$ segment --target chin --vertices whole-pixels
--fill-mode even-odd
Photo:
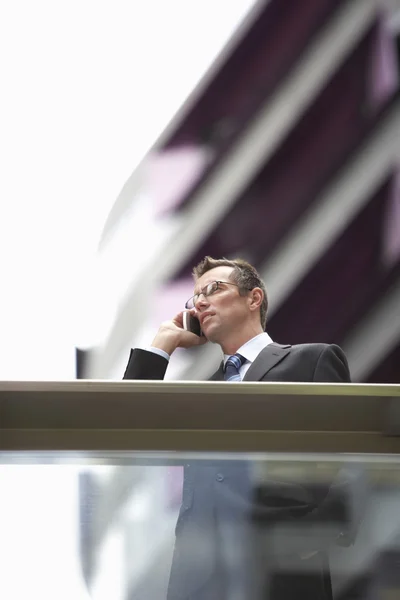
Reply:
[[[215,329],[211,326],[212,327],[207,327],[202,329],[202,331],[204,335],[209,341],[213,342],[214,340]]]
[[[209,341],[213,343],[219,343],[220,339],[219,333],[217,328],[211,327],[205,331],[203,331],[204,335],[207,339]]]

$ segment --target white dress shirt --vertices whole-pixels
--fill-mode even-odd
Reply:
[[[265,332],[264,332],[251,339],[243,345],[237,350],[237,353],[242,355],[246,360],[239,370],[239,373],[242,380],[250,367],[262,350],[268,345],[272,343],[272,340],[269,335]],[[224,354],[224,367],[230,355]]]
[[[265,331],[248,341],[237,350],[237,353],[241,354],[246,360],[239,370],[240,376],[242,380],[251,365],[263,349],[273,341]],[[148,350],[163,357],[168,361],[170,360],[170,355],[162,350],[151,346]],[[230,355],[224,355],[224,366],[228,359]]]

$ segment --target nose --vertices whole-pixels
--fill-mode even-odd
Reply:
[[[194,306],[197,311],[209,305],[207,298],[203,293],[200,293],[196,301]]]

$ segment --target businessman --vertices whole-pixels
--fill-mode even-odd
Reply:
[[[352,486],[342,473],[322,491],[306,485],[271,482],[256,490],[248,462],[225,462],[221,464],[185,465],[182,504],[176,528],[176,540],[167,600],[257,600],[263,598],[271,600],[296,600],[300,597],[309,600],[331,600],[332,594],[327,553],[330,544],[351,535],[344,527]],[[131,351],[124,379],[163,379],[170,357],[177,348],[188,348],[208,343],[219,344],[224,358],[210,380],[228,381],[230,385],[243,381],[306,382],[351,382],[345,355],[337,345],[321,344],[281,345],[273,342],[265,330],[268,304],[265,286],[255,268],[246,261],[206,258],[194,268],[194,292],[184,308],[199,320],[203,335],[199,336],[183,328],[183,311],[161,325],[150,348]],[[329,520],[337,524],[326,534],[318,534],[318,525]],[[291,528],[298,533],[286,539],[281,532]]]

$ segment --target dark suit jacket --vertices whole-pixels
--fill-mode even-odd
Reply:
[[[251,366],[244,377],[244,381],[320,382],[350,382],[350,375],[346,358],[342,350],[336,345],[319,344],[281,345],[272,343],[261,352]],[[123,379],[141,379],[158,380],[163,379],[169,362],[162,357],[146,350],[132,349]],[[218,370],[211,376],[210,380],[223,380],[223,362]]]
[[[270,600],[292,600],[302,597],[312,600],[328,600],[332,597],[326,549],[342,536],[343,545],[351,542],[355,534],[354,519],[350,521],[348,517],[354,493],[351,478],[343,472],[330,484],[319,490],[314,486],[272,480],[255,489],[249,474],[249,462],[224,462],[220,463],[186,464],[185,469],[182,504],[176,527],[176,540],[167,600],[214,599],[222,600],[220,588],[223,575],[219,567],[221,547],[217,532],[220,520],[231,524],[233,539],[236,531],[241,533],[237,541],[245,571],[250,572],[257,560],[255,553],[261,554],[256,539],[262,538],[264,562],[268,576],[266,597]],[[267,346],[258,356],[245,375],[244,381],[319,382],[350,382],[350,375],[345,355],[338,346],[325,344],[281,345],[273,343]],[[160,356],[144,350],[135,349],[131,352],[124,379],[162,379],[169,363]],[[222,363],[210,380],[223,380]],[[304,561],[308,561],[306,571],[310,575],[304,576]],[[330,527],[324,528],[321,524],[330,522]],[[264,545],[264,540],[268,540],[268,549]],[[253,600],[250,591],[247,600]]]

